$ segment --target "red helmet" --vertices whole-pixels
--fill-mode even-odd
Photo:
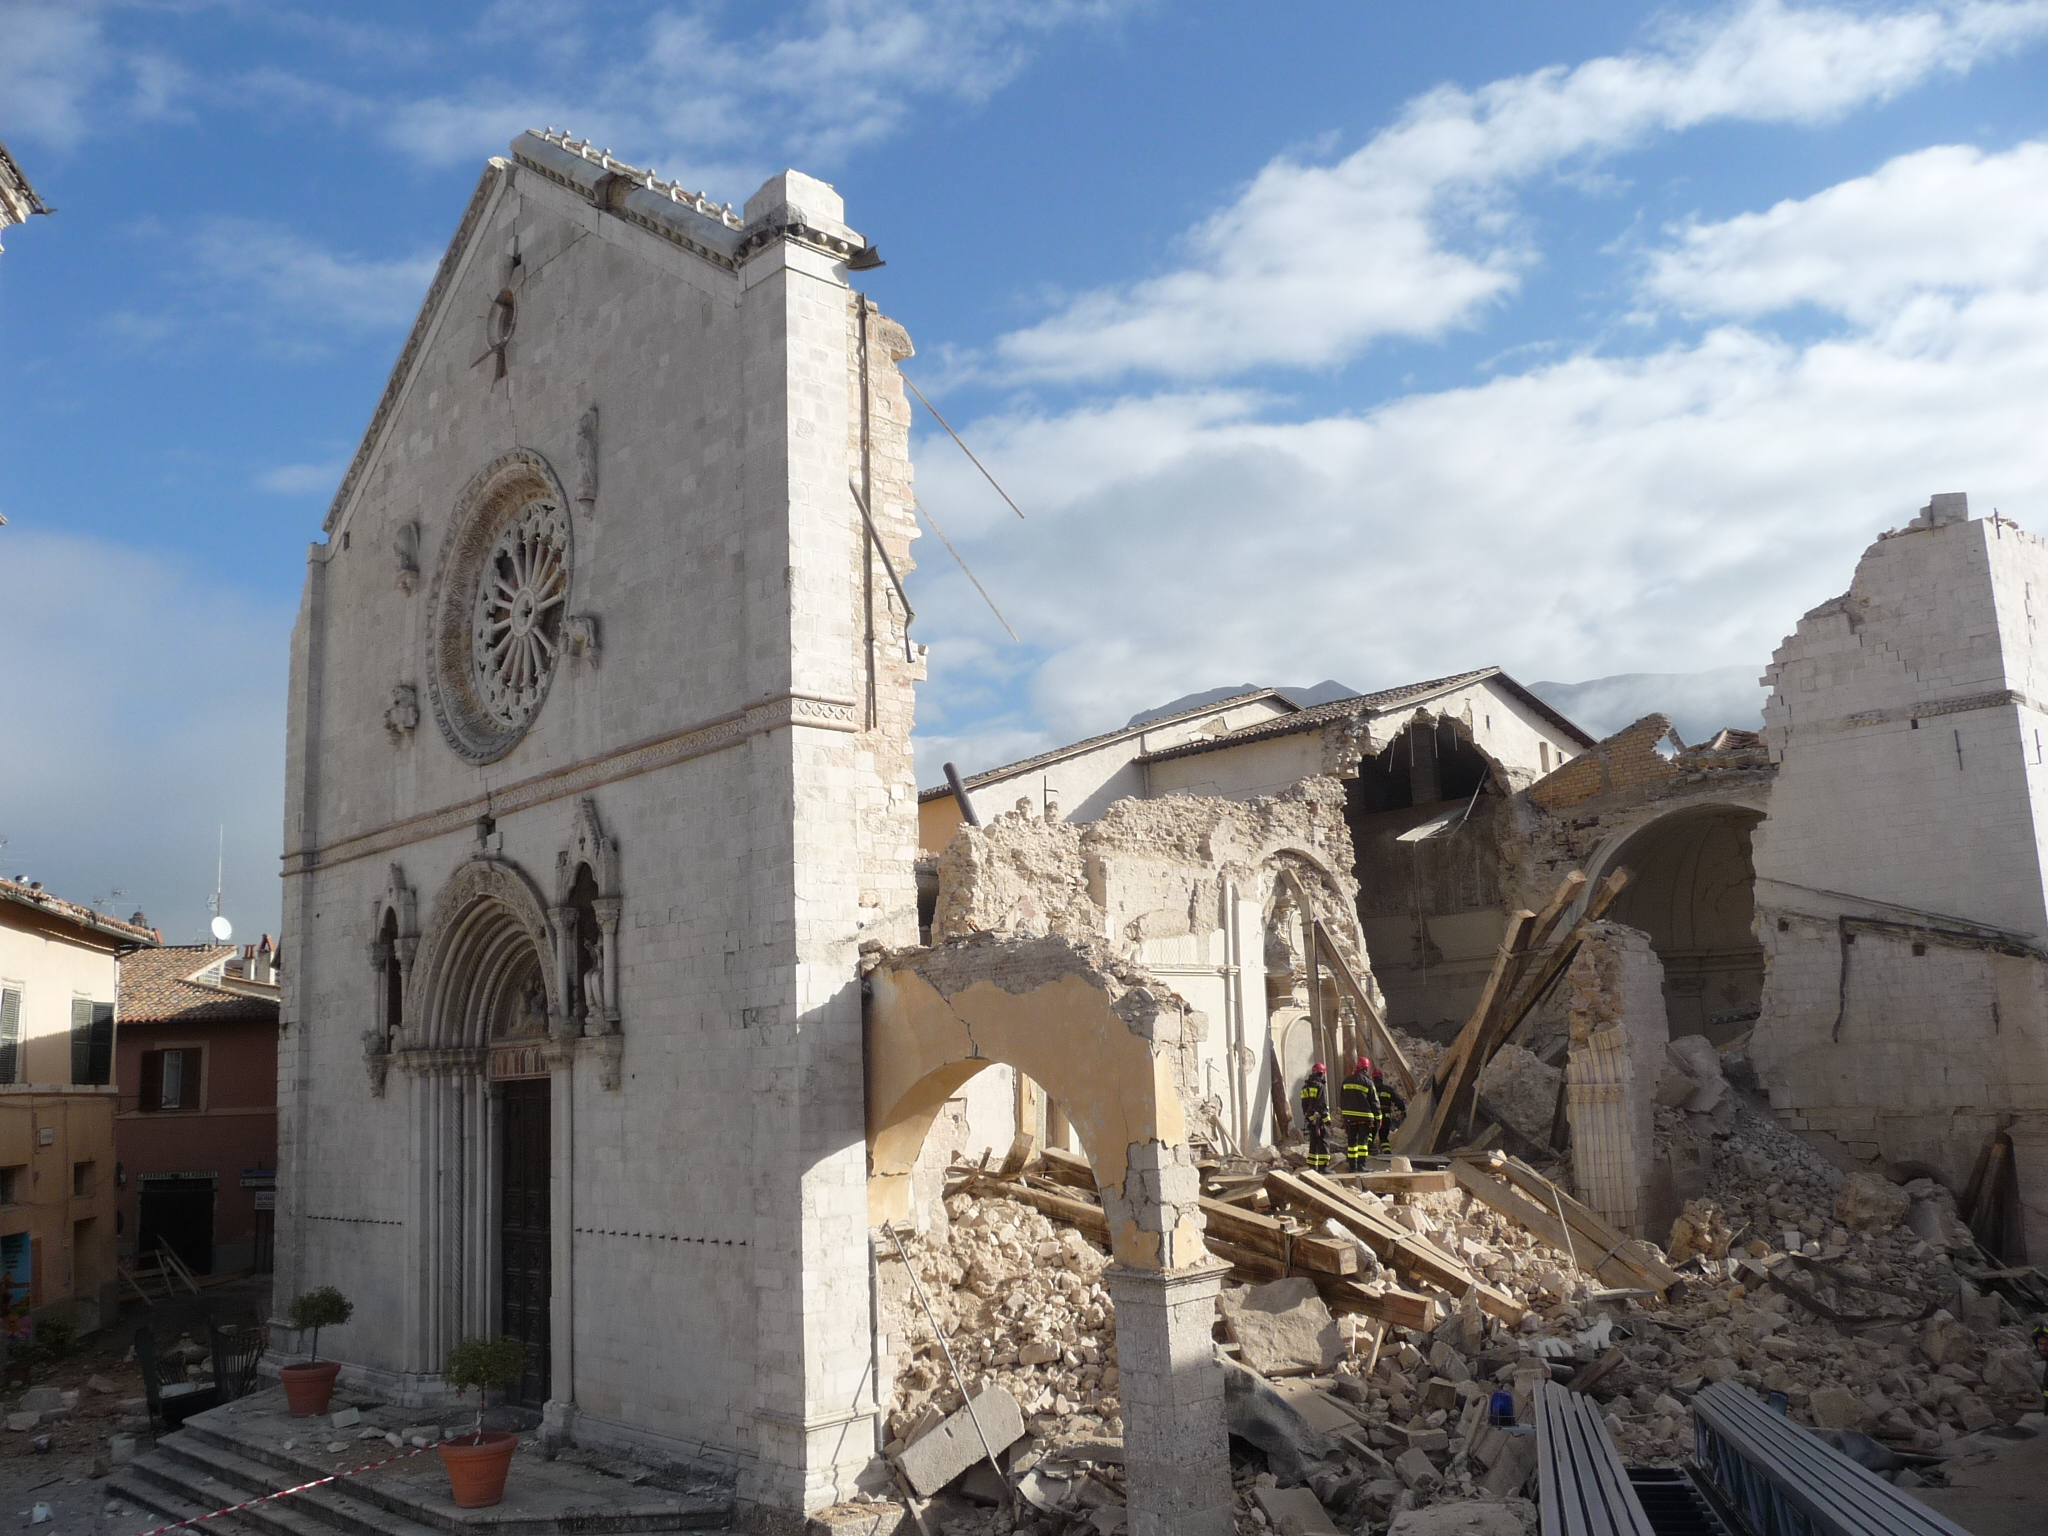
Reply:
[[[1372,1078],[1377,1082],[1383,1080],[1383,1075],[1380,1069],[1375,1067],[1371,1071]]]
[[[1369,1073],[1373,1072],[1373,1065],[1370,1059],[1361,1055],[1357,1060],[1356,1067],[1358,1071]]]
[[[1324,1075],[1326,1071],[1325,1064],[1319,1061],[1313,1063],[1310,1070],[1311,1075]]]

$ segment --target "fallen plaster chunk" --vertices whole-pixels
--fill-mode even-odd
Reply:
[[[1023,1436],[1025,1428],[1021,1409],[1009,1392],[991,1386],[900,1453],[899,1462],[914,1491],[921,1497],[931,1496],[992,1451],[998,1455]]]
[[[1331,1372],[1343,1355],[1343,1336],[1312,1280],[1297,1276],[1241,1289],[1227,1290],[1218,1296],[1217,1306],[1248,1367],[1267,1376],[1294,1371]]]

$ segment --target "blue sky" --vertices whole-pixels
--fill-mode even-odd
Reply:
[[[1844,588],[1860,548],[1940,489],[2048,526],[2048,3],[1237,5],[1095,0],[863,0],[771,6],[0,3],[0,133],[57,214],[8,232],[0,292],[0,599],[11,618],[0,704],[19,729],[0,766],[0,867],[198,934],[225,826],[229,909],[247,934],[276,924],[285,648],[308,544],[482,162],[523,126],[562,125],[735,205],[784,164],[831,179],[890,264],[860,281],[920,346],[910,370],[1032,515],[1020,524],[921,415],[919,490],[1025,638],[1013,645],[932,539],[912,580],[934,668],[920,701],[921,758],[979,767],[1107,726],[1174,694],[1247,680],[1379,686],[1496,661],[1526,679],[1759,669],[1802,610]]]

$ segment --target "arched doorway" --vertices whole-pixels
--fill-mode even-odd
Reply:
[[[1716,802],[1672,811],[1631,832],[1602,863],[1600,874],[1617,867],[1629,868],[1634,878],[1607,913],[1608,919],[1647,933],[1664,969],[1664,988],[1672,1037],[1700,1033],[1720,1045],[1748,1028],[1758,1015],[1764,975],[1764,953],[1752,929],[1754,876],[1750,840],[1763,812],[1744,806]]]
[[[403,1048],[393,1059],[411,1079],[411,1119],[418,1221],[410,1224],[414,1282],[408,1332],[413,1368],[425,1376],[438,1373],[450,1347],[464,1336],[505,1335],[526,1343],[529,1371],[512,1398],[535,1409],[546,1403],[568,1363],[559,1357],[556,1299],[562,1288],[552,1194],[564,1127],[557,1127],[557,1071],[567,1063],[550,1024],[562,1018],[551,929],[536,890],[511,865],[481,858],[463,867],[444,890],[424,940]]]

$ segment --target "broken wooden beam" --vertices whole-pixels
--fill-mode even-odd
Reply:
[[[1434,1243],[1393,1222],[1359,1201],[1353,1194],[1312,1171],[1293,1174],[1276,1171],[1268,1175],[1268,1187],[1276,1202],[1292,1205],[1318,1217],[1334,1221],[1351,1232],[1398,1274],[1436,1287],[1461,1298],[1475,1289],[1481,1309],[1511,1325],[1518,1323],[1527,1310],[1506,1293],[1483,1280],[1467,1266]]]
[[[977,1194],[1011,1199],[1073,1226],[1106,1246],[1110,1240],[1108,1217],[1101,1207],[1089,1201],[1057,1194],[1025,1185],[986,1177],[978,1177],[971,1181],[971,1186]]]
[[[1327,1175],[1331,1181],[1345,1187],[1361,1188],[1372,1193],[1386,1195],[1408,1195],[1451,1192],[1455,1187],[1455,1180],[1450,1170],[1446,1168],[1416,1170],[1405,1172],[1378,1171]]]
[[[1536,1203],[1561,1207],[1566,1221],[1575,1233],[1591,1239],[1602,1253],[1614,1253],[1649,1277],[1651,1287],[1664,1292],[1681,1279],[1677,1272],[1657,1257],[1647,1246],[1622,1234],[1591,1209],[1519,1159],[1509,1157],[1488,1166],[1528,1193]]]
[[[1460,1185],[1484,1204],[1522,1227],[1554,1250],[1567,1256],[1578,1268],[1617,1288],[1646,1288],[1661,1295],[1666,1286],[1657,1283],[1656,1277],[1618,1252],[1605,1252],[1589,1238],[1573,1231],[1553,1213],[1522,1194],[1504,1180],[1471,1163],[1460,1160],[1453,1163],[1451,1171]]]
[[[1290,1269],[1280,1261],[1212,1235],[1206,1239],[1212,1255],[1232,1266],[1233,1276],[1248,1283],[1265,1283],[1292,1276],[1309,1279],[1333,1314],[1367,1316],[1392,1326],[1431,1331],[1440,1320],[1440,1309],[1432,1298],[1413,1292],[1392,1288],[1374,1292],[1353,1279],[1321,1272]]]
[[[1048,1146],[1041,1153],[1041,1171],[1049,1178],[1056,1182],[1093,1193],[1099,1188],[1092,1166],[1085,1156],[1065,1150]]]
[[[1207,1231],[1233,1244],[1289,1265],[1300,1271],[1345,1275],[1357,1273],[1358,1256],[1349,1242],[1306,1233],[1293,1232],[1279,1219],[1203,1197],[1197,1202],[1206,1220]]]

